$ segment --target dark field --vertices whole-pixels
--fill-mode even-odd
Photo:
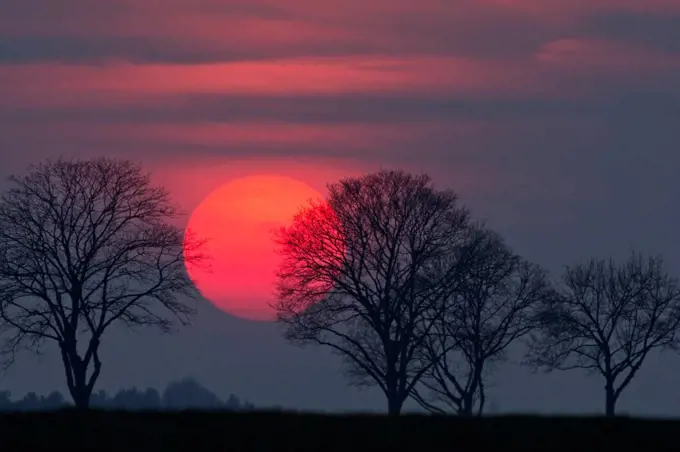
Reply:
[[[177,413],[91,412],[62,411],[49,413],[0,414],[0,451],[76,450],[81,451],[189,451],[196,452],[213,450],[236,451],[337,451],[383,450],[424,452],[492,449],[504,450],[533,448],[543,450],[605,450],[614,446],[634,450],[680,449],[680,421],[621,418],[614,419],[565,417],[559,418],[514,416],[468,419],[409,415],[394,419],[380,416],[342,416],[272,413],[221,413],[187,412]]]

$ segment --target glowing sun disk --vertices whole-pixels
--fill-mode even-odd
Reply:
[[[274,320],[275,314],[269,304],[274,301],[275,278],[281,257],[277,254],[272,238],[272,230],[289,225],[296,213],[313,199],[321,199],[321,194],[309,185],[291,178],[277,175],[260,175],[235,179],[219,187],[205,198],[192,213],[186,229],[208,241],[203,251],[208,257],[210,268],[187,266],[187,271],[202,295],[219,308],[233,315],[252,320],[267,321]]]

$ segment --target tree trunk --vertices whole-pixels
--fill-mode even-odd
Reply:
[[[71,384],[69,384],[69,390],[76,408],[84,410],[88,409],[90,401],[91,391],[90,385],[88,385],[87,372],[87,368],[80,359],[76,358],[71,364],[71,370],[72,375]]]
[[[461,407],[460,414],[464,416],[473,416],[474,412],[475,396],[478,392],[481,386],[481,379],[483,362],[477,361],[474,367],[474,372],[471,383],[466,388],[461,400]]]
[[[616,395],[614,389],[613,382],[607,381],[605,388],[605,415],[609,417],[615,416]]]
[[[480,381],[479,390],[480,398],[479,402],[479,406],[477,414],[478,416],[482,416],[486,401],[486,397],[485,388],[483,382],[484,381]]]
[[[89,409],[91,394],[86,384],[85,386],[73,387],[70,391],[72,397],[76,408],[80,410],[85,410]]]
[[[88,353],[84,360],[78,353],[75,341],[65,341],[60,344],[61,353],[69,392],[77,409],[85,410],[89,408],[91,395],[95,384],[99,376],[101,369],[101,364],[98,354],[98,349],[99,343],[98,339],[94,339],[91,343],[92,353]],[[91,373],[88,377],[89,364],[93,362],[93,368]]]
[[[388,414],[391,416],[396,416],[400,415],[402,409],[403,403],[403,398],[395,394],[391,394],[393,395],[388,395],[387,399],[388,405]]]
[[[388,414],[391,416],[398,416],[401,412],[402,406],[405,399],[402,394],[404,394],[400,390],[400,380],[398,377],[398,373],[396,369],[396,359],[390,359],[390,364],[388,364],[385,381],[385,393],[388,405]],[[387,347],[386,352],[388,358],[392,355]]]
[[[473,414],[474,401],[473,397],[473,393],[467,392],[463,397],[461,401],[461,405],[459,411],[459,415],[464,416],[472,416]]]

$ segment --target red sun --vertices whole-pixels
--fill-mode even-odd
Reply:
[[[209,259],[209,268],[187,265],[187,272],[203,296],[220,309],[230,314],[246,319],[260,321],[273,321],[276,314],[270,305],[274,300],[275,278],[282,257],[277,254],[271,231],[290,224],[295,214],[312,201],[322,197],[318,191],[303,182],[287,177],[272,175],[260,175],[235,179],[221,186],[207,196],[196,208],[191,215],[186,229],[207,242],[202,251]]]

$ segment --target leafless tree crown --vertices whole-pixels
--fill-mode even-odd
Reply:
[[[607,401],[607,414],[613,414],[615,402],[640,369],[652,349],[676,348],[678,344],[678,327],[680,323],[680,289],[677,279],[672,277],[666,272],[662,259],[658,256],[646,258],[633,253],[626,262],[620,264],[610,260],[593,259],[586,263],[570,266],[565,271],[559,296],[545,308],[541,316],[541,331],[533,339],[528,359],[528,364],[548,370],[560,370],[581,369],[604,376]]]
[[[90,364],[94,365],[91,384],[97,379],[101,365],[98,353],[101,336],[108,327],[116,322],[133,326],[151,325],[169,331],[175,320],[186,322],[194,310],[178,297],[195,295],[195,289],[185,271],[184,264],[201,260],[199,241],[184,237],[183,231],[172,223],[179,214],[165,189],[153,187],[148,175],[132,162],[102,158],[89,160],[60,159],[33,166],[25,177],[11,177],[12,187],[2,197],[0,204],[0,317],[5,339],[3,351],[11,357],[21,348],[38,350],[45,340],[54,340],[61,349],[70,388],[82,383],[76,381]]]
[[[537,311],[551,291],[545,272],[539,267],[524,260],[512,252],[497,234],[485,228],[474,228],[465,252],[469,257],[458,284],[444,300],[442,315],[438,317],[426,341],[429,360],[433,362],[422,381],[423,390],[415,391],[415,398],[422,405],[433,412],[449,412],[471,415],[475,406],[481,414],[485,400],[485,387],[493,364],[504,359],[509,346],[536,328]]]
[[[422,343],[431,325],[432,310],[457,269],[455,262],[435,281],[425,277],[427,263],[447,254],[453,255],[465,238],[468,222],[468,212],[460,206],[456,195],[451,192],[433,190],[428,176],[414,176],[400,171],[384,171],[354,179],[346,179],[329,187],[328,203],[314,205],[299,214],[291,227],[281,230],[276,239],[284,259],[278,275],[278,301],[276,306],[280,321],[287,325],[287,338],[298,343],[316,343],[330,347],[343,356],[352,382],[361,385],[378,385],[392,402],[400,406],[405,396],[427,367],[422,355]]]

